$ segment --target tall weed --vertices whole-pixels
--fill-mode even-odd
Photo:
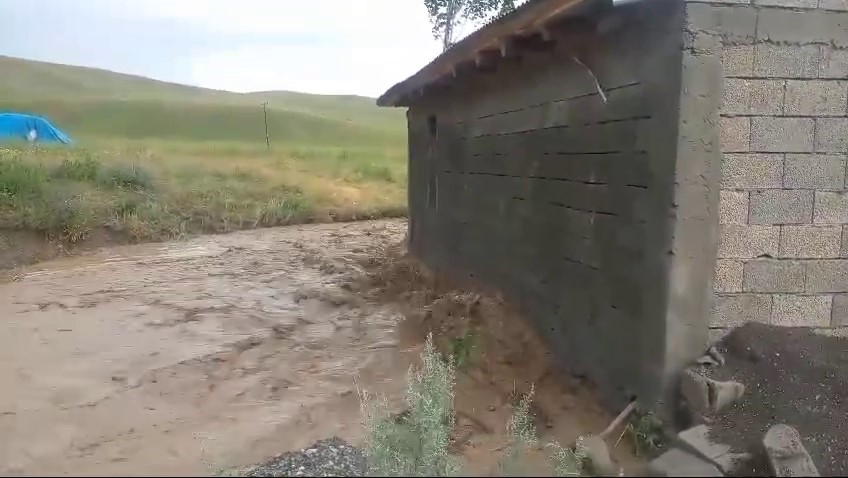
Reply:
[[[98,175],[98,181],[101,185],[136,190],[149,190],[154,188],[155,183],[155,179],[152,173],[141,167],[135,164],[131,164],[119,163],[102,169]]]
[[[428,336],[421,358],[422,367],[410,369],[405,400],[407,410],[397,418],[391,417],[385,397],[371,402],[366,394],[361,394],[363,411],[368,432],[365,445],[368,474],[372,476],[451,476],[459,471],[459,462],[448,453],[449,437],[454,423],[453,390],[455,371],[452,363],[443,361],[433,344],[432,336]]]
[[[7,159],[0,157],[0,196],[4,196],[8,198],[36,195],[41,194],[48,179],[47,173],[43,166],[39,163],[26,162],[16,157]]]

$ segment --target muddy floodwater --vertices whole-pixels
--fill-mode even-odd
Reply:
[[[370,300],[349,287],[374,249],[401,242],[407,226],[402,220],[299,226],[203,237],[184,242],[111,248],[80,257],[55,260],[20,271],[13,281],[0,284],[0,475],[94,474],[101,475],[207,475],[228,468],[258,463],[281,452],[302,448],[320,439],[338,436],[358,445],[363,437],[357,388],[385,393],[391,402],[400,403],[408,367],[419,355],[423,335],[410,340],[399,326],[405,309],[395,303]],[[490,453],[502,443],[510,398],[494,388],[515,388],[514,377],[475,379],[472,375],[458,380],[458,410],[475,429],[465,434],[460,452],[487,469]],[[588,398],[542,385],[536,390],[541,404],[550,403],[542,429],[557,431],[565,439],[604,428],[611,417]]]
[[[400,241],[406,226],[401,221],[275,229],[205,237],[181,243],[116,248],[85,257],[53,261],[23,273],[15,282],[0,284],[0,309],[4,318],[0,334],[0,440],[0,474],[166,474],[204,474],[223,467],[250,463],[334,434],[355,439],[361,432],[355,376],[362,386],[377,386],[389,393],[400,390],[408,364],[394,328],[399,315],[388,308],[358,306],[338,293],[341,278],[374,243]]]

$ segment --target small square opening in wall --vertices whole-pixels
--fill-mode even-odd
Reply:
[[[427,120],[428,130],[430,137],[433,138],[437,137],[438,133],[438,121],[436,115],[429,115]]]

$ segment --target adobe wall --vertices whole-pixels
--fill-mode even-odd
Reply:
[[[636,395],[644,404],[660,397],[676,371],[705,347],[715,258],[720,159],[716,129],[720,83],[720,63],[712,57],[700,57],[696,48],[707,48],[714,37],[683,39],[684,3],[678,0],[653,0],[620,7],[593,22],[573,23],[553,32],[556,40],[550,49],[506,57],[493,72],[469,71],[450,88],[425,94],[409,110],[410,250],[436,270],[466,276],[497,289],[526,312],[566,367],[593,378],[610,401],[623,402]],[[682,125],[681,111],[690,119]]]
[[[711,325],[716,331],[750,321],[793,326],[832,327],[848,325],[848,236],[844,233],[848,218],[848,195],[846,191],[846,157],[848,142],[848,0],[740,0],[721,2],[688,2],[687,12],[692,29],[715,35],[722,44],[724,87],[721,121],[723,161],[721,185],[720,237],[715,275],[715,298]]]

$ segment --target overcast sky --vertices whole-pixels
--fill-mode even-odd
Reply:
[[[0,0],[0,54],[38,60],[95,67],[171,81],[234,91],[287,90],[331,94],[354,94],[377,96],[393,84],[412,74],[438,54],[440,45],[433,39],[422,0]]]

